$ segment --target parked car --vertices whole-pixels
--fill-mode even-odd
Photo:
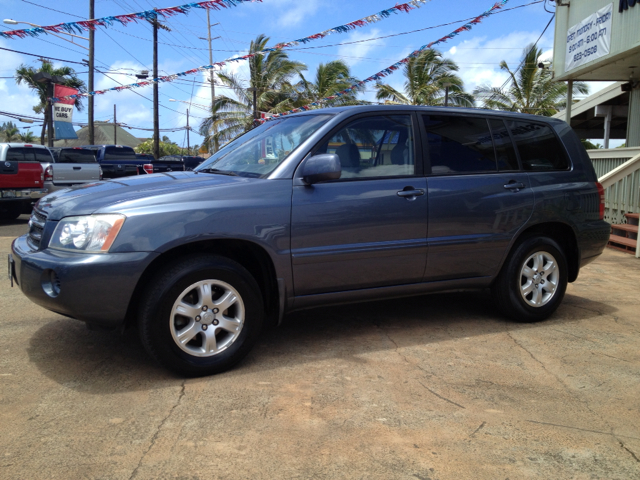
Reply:
[[[46,162],[45,155],[42,155],[42,159],[44,174],[45,187],[49,193],[76,185],[100,181],[103,177],[103,173],[101,167],[97,162],[93,151],[77,147],[52,147],[48,149],[51,153],[51,157]],[[39,146],[37,147],[46,149],[46,147]]]
[[[34,202],[47,193],[44,183],[44,173],[40,160],[47,160],[51,157],[49,153],[35,148],[31,144],[15,143],[0,143],[0,220],[13,220],[23,213],[30,213]]]
[[[160,171],[161,166],[160,162],[179,162],[183,164],[183,170],[190,171],[194,169],[199,165],[206,160],[202,157],[196,156],[172,155],[168,155],[160,158],[157,162],[158,164],[158,170],[154,169],[154,174]]]
[[[166,367],[186,375],[205,375],[228,370],[248,353],[265,325],[279,323],[285,313],[310,307],[446,291],[490,288],[498,311],[518,322],[541,321],[552,314],[562,302],[568,282],[575,282],[582,267],[601,255],[610,233],[604,218],[603,192],[585,149],[567,123],[546,117],[470,109],[399,106],[362,106],[324,109],[274,119],[230,142],[194,171],[131,177],[42,198],[35,208],[30,231],[13,242],[10,266],[13,278],[28,297],[41,306],[92,325],[119,329],[136,324],[147,351]]]
[[[159,159],[152,162],[152,173],[160,173],[178,171],[185,171],[185,164],[183,160],[184,157],[177,155],[170,155],[161,157]]]
[[[145,173],[144,166],[146,159],[139,159],[133,148],[127,146],[117,145],[88,145],[81,147],[93,151],[103,171],[103,178],[108,179],[119,178],[141,174]]]

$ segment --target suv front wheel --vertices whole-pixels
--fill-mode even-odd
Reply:
[[[146,350],[164,366],[180,374],[191,376],[211,375],[229,369],[247,355],[259,336],[263,322],[263,303],[259,287],[249,272],[236,262],[223,257],[212,255],[195,255],[172,264],[147,288],[141,303],[139,318],[140,335]]]
[[[505,315],[518,322],[534,322],[543,320],[550,316],[559,306],[564,296],[567,285],[568,272],[566,257],[560,246],[552,238],[541,236],[533,236],[526,238],[516,245],[505,263],[492,288],[494,300],[499,310]]]

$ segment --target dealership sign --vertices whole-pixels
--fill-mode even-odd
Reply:
[[[53,104],[53,117],[56,139],[76,139],[78,138],[72,124],[73,111],[74,107],[75,99],[62,99]],[[78,90],[73,88],[55,84],[54,87],[54,97],[61,97],[78,94]]]
[[[609,54],[611,42],[611,31],[613,11],[613,3],[601,9],[578,24],[569,29],[567,33],[565,71],[567,72],[576,68],[582,65]]]

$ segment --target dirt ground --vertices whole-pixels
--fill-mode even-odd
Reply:
[[[289,316],[282,328],[266,333],[250,356],[230,373],[187,381],[162,370],[147,356],[135,335],[88,331],[82,323],[53,314],[31,303],[6,280],[0,282],[0,479],[420,479],[640,479],[640,261],[627,254],[608,250],[571,285],[559,311],[547,322],[528,325],[510,323],[497,315],[486,292],[436,295],[306,311]],[[0,254],[6,259],[12,237],[26,230],[24,219],[11,226],[0,226]]]

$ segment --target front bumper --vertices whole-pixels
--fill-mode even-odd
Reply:
[[[98,254],[84,254],[47,249],[35,251],[27,244],[27,235],[14,239],[10,262],[13,261],[13,278],[25,295],[36,304],[57,313],[90,323],[110,328],[118,327],[123,323],[134,291],[145,268],[159,255],[154,252],[141,252]]]

